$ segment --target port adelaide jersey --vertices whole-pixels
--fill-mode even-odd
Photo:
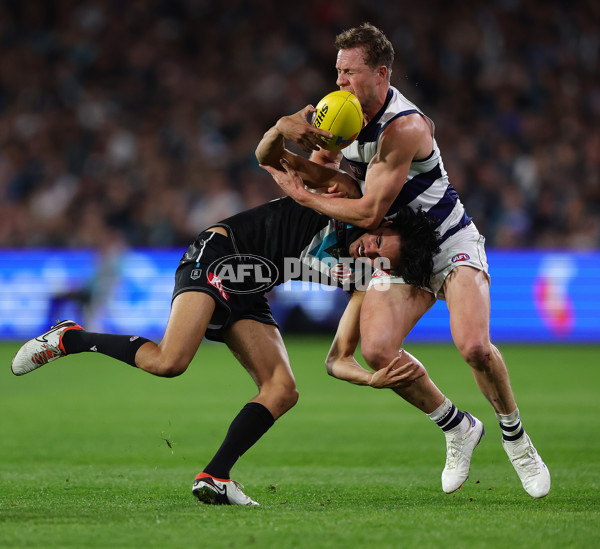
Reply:
[[[237,214],[215,225],[227,228],[235,252],[241,256],[250,256],[264,259],[275,267],[274,275],[276,279],[270,287],[290,280],[301,280],[341,287],[350,292],[354,287],[357,275],[348,253],[348,234],[345,225],[298,204],[287,196]],[[359,273],[364,276],[362,268]]]

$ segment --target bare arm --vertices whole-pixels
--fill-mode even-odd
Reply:
[[[280,118],[275,125],[266,132],[256,148],[255,154],[259,163],[281,169],[279,162],[284,152],[286,139],[297,143],[304,152],[318,151],[323,144],[319,135],[329,138],[333,136],[330,132],[314,127],[308,121],[308,117],[317,110],[309,104],[303,109],[294,114]]]
[[[318,190],[323,193],[342,192],[349,198],[359,198],[361,193],[356,181],[347,173],[339,169],[339,162],[341,155],[336,154],[329,160],[318,162],[313,161],[293,153],[285,148],[285,139],[288,138],[301,143],[306,143],[306,148],[313,145],[318,152],[330,153],[327,151],[321,151],[315,143],[320,142],[317,134],[332,136],[329,132],[312,127],[306,120],[307,112],[314,109],[309,106],[293,115],[281,118],[276,125],[267,131],[259,143],[255,152],[256,158],[263,167],[267,166],[283,172],[281,160],[285,160],[292,168],[301,180],[300,186]],[[323,154],[316,157],[319,159],[327,156]],[[339,155],[338,164],[334,161]]]
[[[365,292],[355,291],[351,298],[341,319],[333,342],[325,362],[328,374],[338,379],[344,380],[357,385],[369,386],[375,388],[385,388],[401,386],[408,384],[421,375],[421,365],[413,362],[407,362],[399,367],[398,362],[403,358],[401,353],[386,367],[375,372],[371,372],[362,367],[355,359],[354,354],[360,338],[360,330],[359,326],[360,310]]]
[[[277,181],[285,192],[299,203],[335,219],[368,229],[377,228],[396,197],[401,190],[409,173],[410,165],[415,157],[425,156],[431,152],[432,138],[429,128],[420,115],[410,115],[398,119],[384,130],[378,144],[378,149],[368,168],[363,196],[355,201],[342,198],[326,198],[308,191],[296,181]],[[315,162],[325,163],[331,158],[319,151],[311,157]],[[291,163],[283,167],[294,167]]]

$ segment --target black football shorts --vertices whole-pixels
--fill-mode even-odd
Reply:
[[[231,238],[215,232],[205,231],[191,244],[181,259],[175,275],[175,285],[172,299],[184,292],[197,291],[209,294],[215,300],[216,308],[205,335],[208,340],[223,342],[222,332],[241,319],[251,319],[265,324],[277,326],[264,293],[239,293],[226,287],[211,267],[218,263],[223,258],[236,254]]]

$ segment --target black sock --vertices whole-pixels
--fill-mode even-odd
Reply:
[[[229,479],[231,469],[240,457],[261,438],[274,423],[274,418],[268,409],[260,403],[252,402],[246,404],[232,422],[221,446],[211,461],[203,471],[218,479]]]
[[[138,349],[145,343],[151,341],[143,337],[135,336],[117,335],[87,332],[82,330],[69,330],[63,335],[62,342],[67,354],[74,354],[84,352],[97,352],[114,358],[135,367],[135,355]]]

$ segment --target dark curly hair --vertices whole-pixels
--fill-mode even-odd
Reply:
[[[393,221],[387,227],[399,233],[401,240],[401,265],[393,270],[392,274],[402,277],[407,283],[421,287],[428,286],[433,270],[433,256],[439,252],[438,238],[439,234],[436,230],[436,223],[419,207],[416,211],[407,206],[403,206],[392,216],[388,217],[385,221]]]

